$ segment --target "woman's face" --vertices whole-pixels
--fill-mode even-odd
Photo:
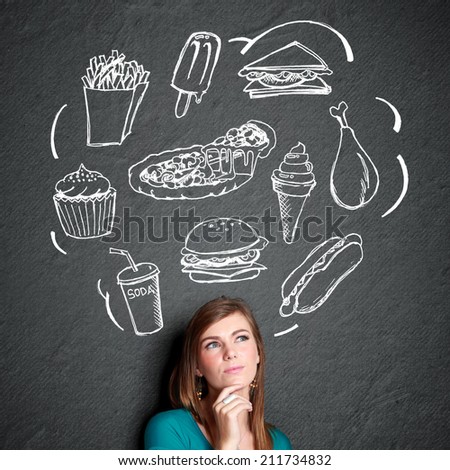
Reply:
[[[240,311],[236,311],[207,328],[200,337],[197,355],[197,364],[196,375],[204,376],[210,389],[219,392],[225,387],[235,384],[249,385],[255,377],[257,369],[260,360],[255,339],[252,333],[250,324]]]

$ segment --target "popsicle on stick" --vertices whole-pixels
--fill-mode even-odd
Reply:
[[[178,119],[185,116],[189,108],[192,97],[194,97],[197,104],[201,102],[203,95],[207,92],[210,85],[213,73],[219,57],[221,46],[221,39],[216,35],[209,32],[196,32],[191,35],[186,42],[181,52],[174,70],[171,86],[177,90],[179,94],[175,108],[175,114]]]

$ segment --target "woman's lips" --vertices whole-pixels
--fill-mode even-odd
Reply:
[[[225,370],[224,373],[231,374],[236,374],[240,372],[244,367],[245,366],[234,366]]]

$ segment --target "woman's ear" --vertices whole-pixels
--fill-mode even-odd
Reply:
[[[198,368],[196,368],[195,373],[195,375],[201,378],[203,375]]]

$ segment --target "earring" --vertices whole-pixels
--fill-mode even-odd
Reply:
[[[254,391],[258,386],[256,379],[255,377],[252,382],[249,385],[251,389],[251,391]]]
[[[196,387],[195,392],[198,400],[201,401],[203,392],[202,381],[201,377],[196,376]]]

